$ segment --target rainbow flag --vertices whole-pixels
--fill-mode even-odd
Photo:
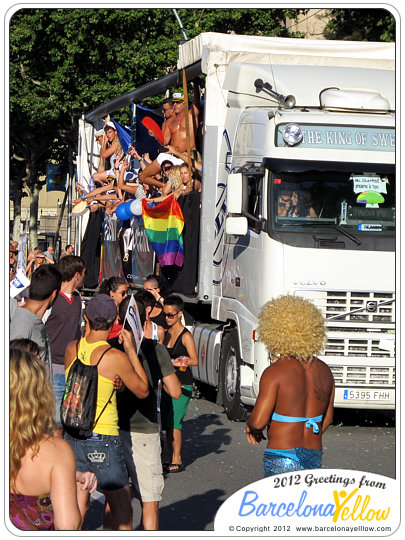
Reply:
[[[182,211],[176,199],[172,195],[152,208],[149,208],[148,199],[142,199],[144,227],[152,247],[156,254],[160,266],[164,266],[175,265],[179,267],[183,267],[184,255],[184,248],[182,231],[184,227],[184,219]]]

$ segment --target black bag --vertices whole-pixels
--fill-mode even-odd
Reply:
[[[98,366],[105,353],[113,347],[110,347],[104,351],[96,365],[85,365],[78,357],[78,340],[77,344],[76,357],[70,369],[66,380],[65,389],[60,408],[60,414],[62,427],[73,437],[82,438],[86,438],[91,437],[95,426],[113,396],[114,390],[96,420],[95,418],[97,406]]]

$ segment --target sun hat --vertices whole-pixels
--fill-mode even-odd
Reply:
[[[173,102],[180,101],[184,101],[184,94],[180,92],[176,93],[173,93],[172,98]]]
[[[116,130],[115,124],[111,121],[109,121],[105,124],[104,129],[105,130],[109,128],[113,128],[112,129]]]

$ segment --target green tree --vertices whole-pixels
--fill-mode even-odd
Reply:
[[[328,39],[344,40],[363,41],[380,41],[391,42],[395,41],[395,18],[387,9],[367,9],[369,8],[352,9],[345,8],[343,9],[330,9],[331,20],[327,24],[324,36]]]

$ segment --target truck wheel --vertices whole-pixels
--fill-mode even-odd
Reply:
[[[241,359],[239,349],[237,329],[233,329],[225,335],[222,344],[220,370],[220,392],[222,396],[222,403],[228,418],[233,421],[242,421],[247,420],[248,412],[240,400],[240,373]]]

